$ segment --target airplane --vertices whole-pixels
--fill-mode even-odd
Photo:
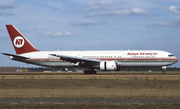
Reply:
[[[59,68],[84,68],[84,74],[95,74],[97,73],[96,69],[98,69],[102,71],[117,71],[121,69],[121,68],[144,67],[162,67],[162,74],[166,74],[165,73],[167,66],[171,65],[177,62],[178,62],[178,58],[177,58],[172,54],[168,52],[159,50],[112,50],[107,51],[103,50],[99,51],[41,51],[36,49],[13,25],[6,25],[7,30],[11,39],[13,45],[16,52],[16,54],[2,53],[0,54],[7,55],[12,60],[23,62],[28,64],[32,64],[46,67]]]

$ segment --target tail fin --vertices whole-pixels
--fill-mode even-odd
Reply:
[[[10,36],[12,43],[16,52],[16,54],[20,54],[25,53],[38,51],[24,36],[12,25],[6,25],[6,27]]]

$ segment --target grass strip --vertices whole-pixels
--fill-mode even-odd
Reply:
[[[68,98],[75,99],[98,99],[123,99],[121,98],[126,99],[132,98],[141,99],[180,99],[180,91],[178,90],[174,90],[168,89],[170,90],[156,89],[130,89],[132,90],[126,89],[115,89],[105,88],[107,89],[101,88],[94,88],[88,87],[90,88],[74,89],[0,89],[0,98],[53,98],[70,99]]]
[[[0,98],[82,98],[86,99],[99,98],[103,99],[108,98],[121,99],[119,98],[153,99],[180,99],[180,80],[178,75],[141,75],[137,76],[131,75],[58,75],[58,77],[55,75],[6,75],[2,76],[1,74],[0,85]]]

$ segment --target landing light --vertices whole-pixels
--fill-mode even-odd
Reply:
[[[8,57],[12,60],[13,58],[13,56]]]

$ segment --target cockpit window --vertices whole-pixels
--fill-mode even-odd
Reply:
[[[167,55],[170,57],[174,57],[175,56],[171,54]]]

